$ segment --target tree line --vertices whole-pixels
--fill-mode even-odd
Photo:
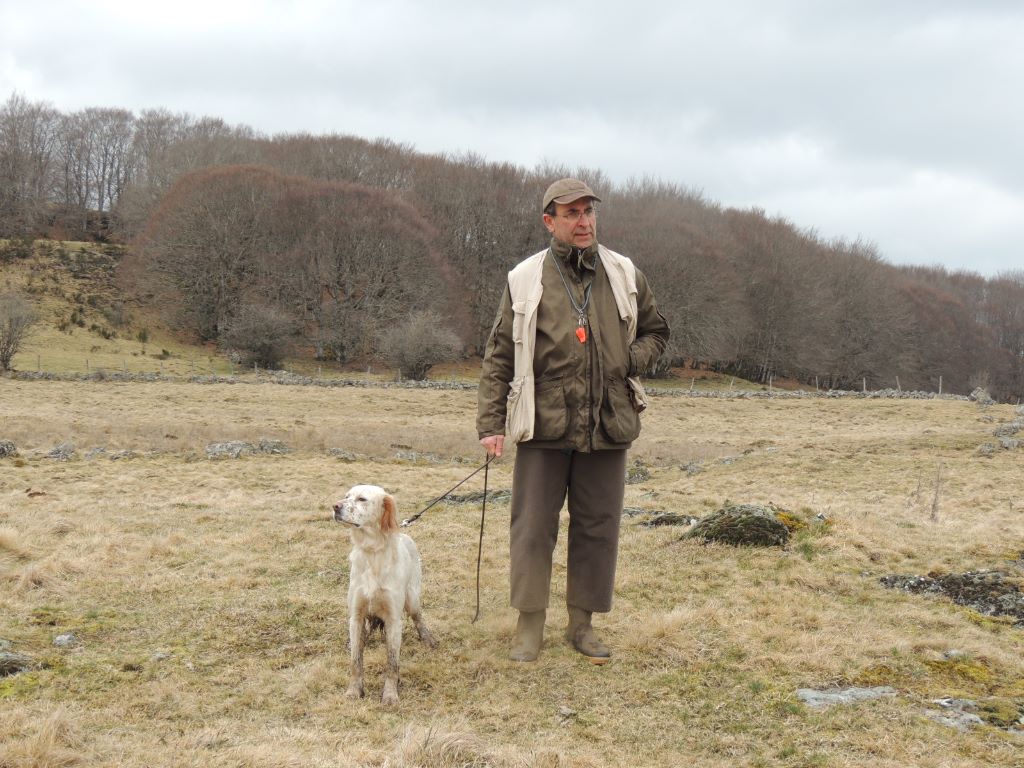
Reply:
[[[214,118],[152,110],[87,109],[68,114],[15,93],[0,108],[0,238],[110,239],[130,244],[121,277],[134,295],[164,309],[175,328],[230,346],[260,338],[298,339],[311,356],[343,362],[371,357],[436,325],[451,332],[464,355],[479,354],[488,335],[508,268],[548,242],[537,211],[541,192],[554,177],[577,174],[602,194],[598,232],[602,242],[632,257],[648,275],[674,335],[663,366],[689,364],[764,382],[788,376],[824,387],[929,389],[964,393],[981,384],[1003,400],[1024,396],[1024,269],[988,278],[966,271],[892,265],[867,241],[828,240],[760,210],[725,208],[694,189],[650,178],[614,183],[597,168],[533,167],[491,162],[473,154],[432,156],[395,142],[342,135],[267,135]]]

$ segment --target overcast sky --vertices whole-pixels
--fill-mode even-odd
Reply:
[[[974,270],[988,276],[1024,265],[1024,3],[1009,0],[747,0],[626,2],[342,0],[178,0],[168,4],[135,0],[0,0],[0,102],[15,92],[67,112],[90,106],[159,107],[246,124],[266,134],[296,131],[386,137],[428,152],[474,152],[488,159],[532,166],[544,162],[600,168],[616,182],[646,175],[694,188],[725,206],[759,207],[823,236],[872,241],[886,260]]]

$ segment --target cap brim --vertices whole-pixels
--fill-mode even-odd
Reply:
[[[584,192],[582,193],[572,193],[553,198],[552,198],[551,202],[562,204],[568,204],[583,198],[589,198],[601,203],[601,199],[597,196],[591,193]]]

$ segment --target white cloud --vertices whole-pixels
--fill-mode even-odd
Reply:
[[[968,262],[988,273],[1017,266],[1024,162],[1024,104],[1015,93],[1024,76],[1024,9],[1017,2],[936,0],[926,3],[725,0],[714,4],[689,0],[632,5],[598,0],[582,6],[533,1],[502,5],[468,2],[415,3],[410,0],[182,0],[171,5],[109,0],[4,0],[0,13],[0,97],[15,90],[68,111],[88,106],[159,107],[221,117],[269,133],[281,131],[337,132],[389,137],[427,151],[474,151],[491,159],[531,165],[542,161],[602,168],[616,181],[646,174],[700,189],[725,205],[756,205],[829,235],[874,240],[889,260],[938,262],[960,267],[983,252],[991,260]]]

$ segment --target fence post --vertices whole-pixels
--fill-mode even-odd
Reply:
[[[902,392],[901,386],[900,383],[899,378],[900,377],[896,376],[896,380],[897,388],[898,392]]]
[[[942,388],[943,378],[940,374],[939,379],[938,394],[941,395],[942,393]]]
[[[866,377],[862,377],[862,390],[865,395],[867,391],[866,386]]]

